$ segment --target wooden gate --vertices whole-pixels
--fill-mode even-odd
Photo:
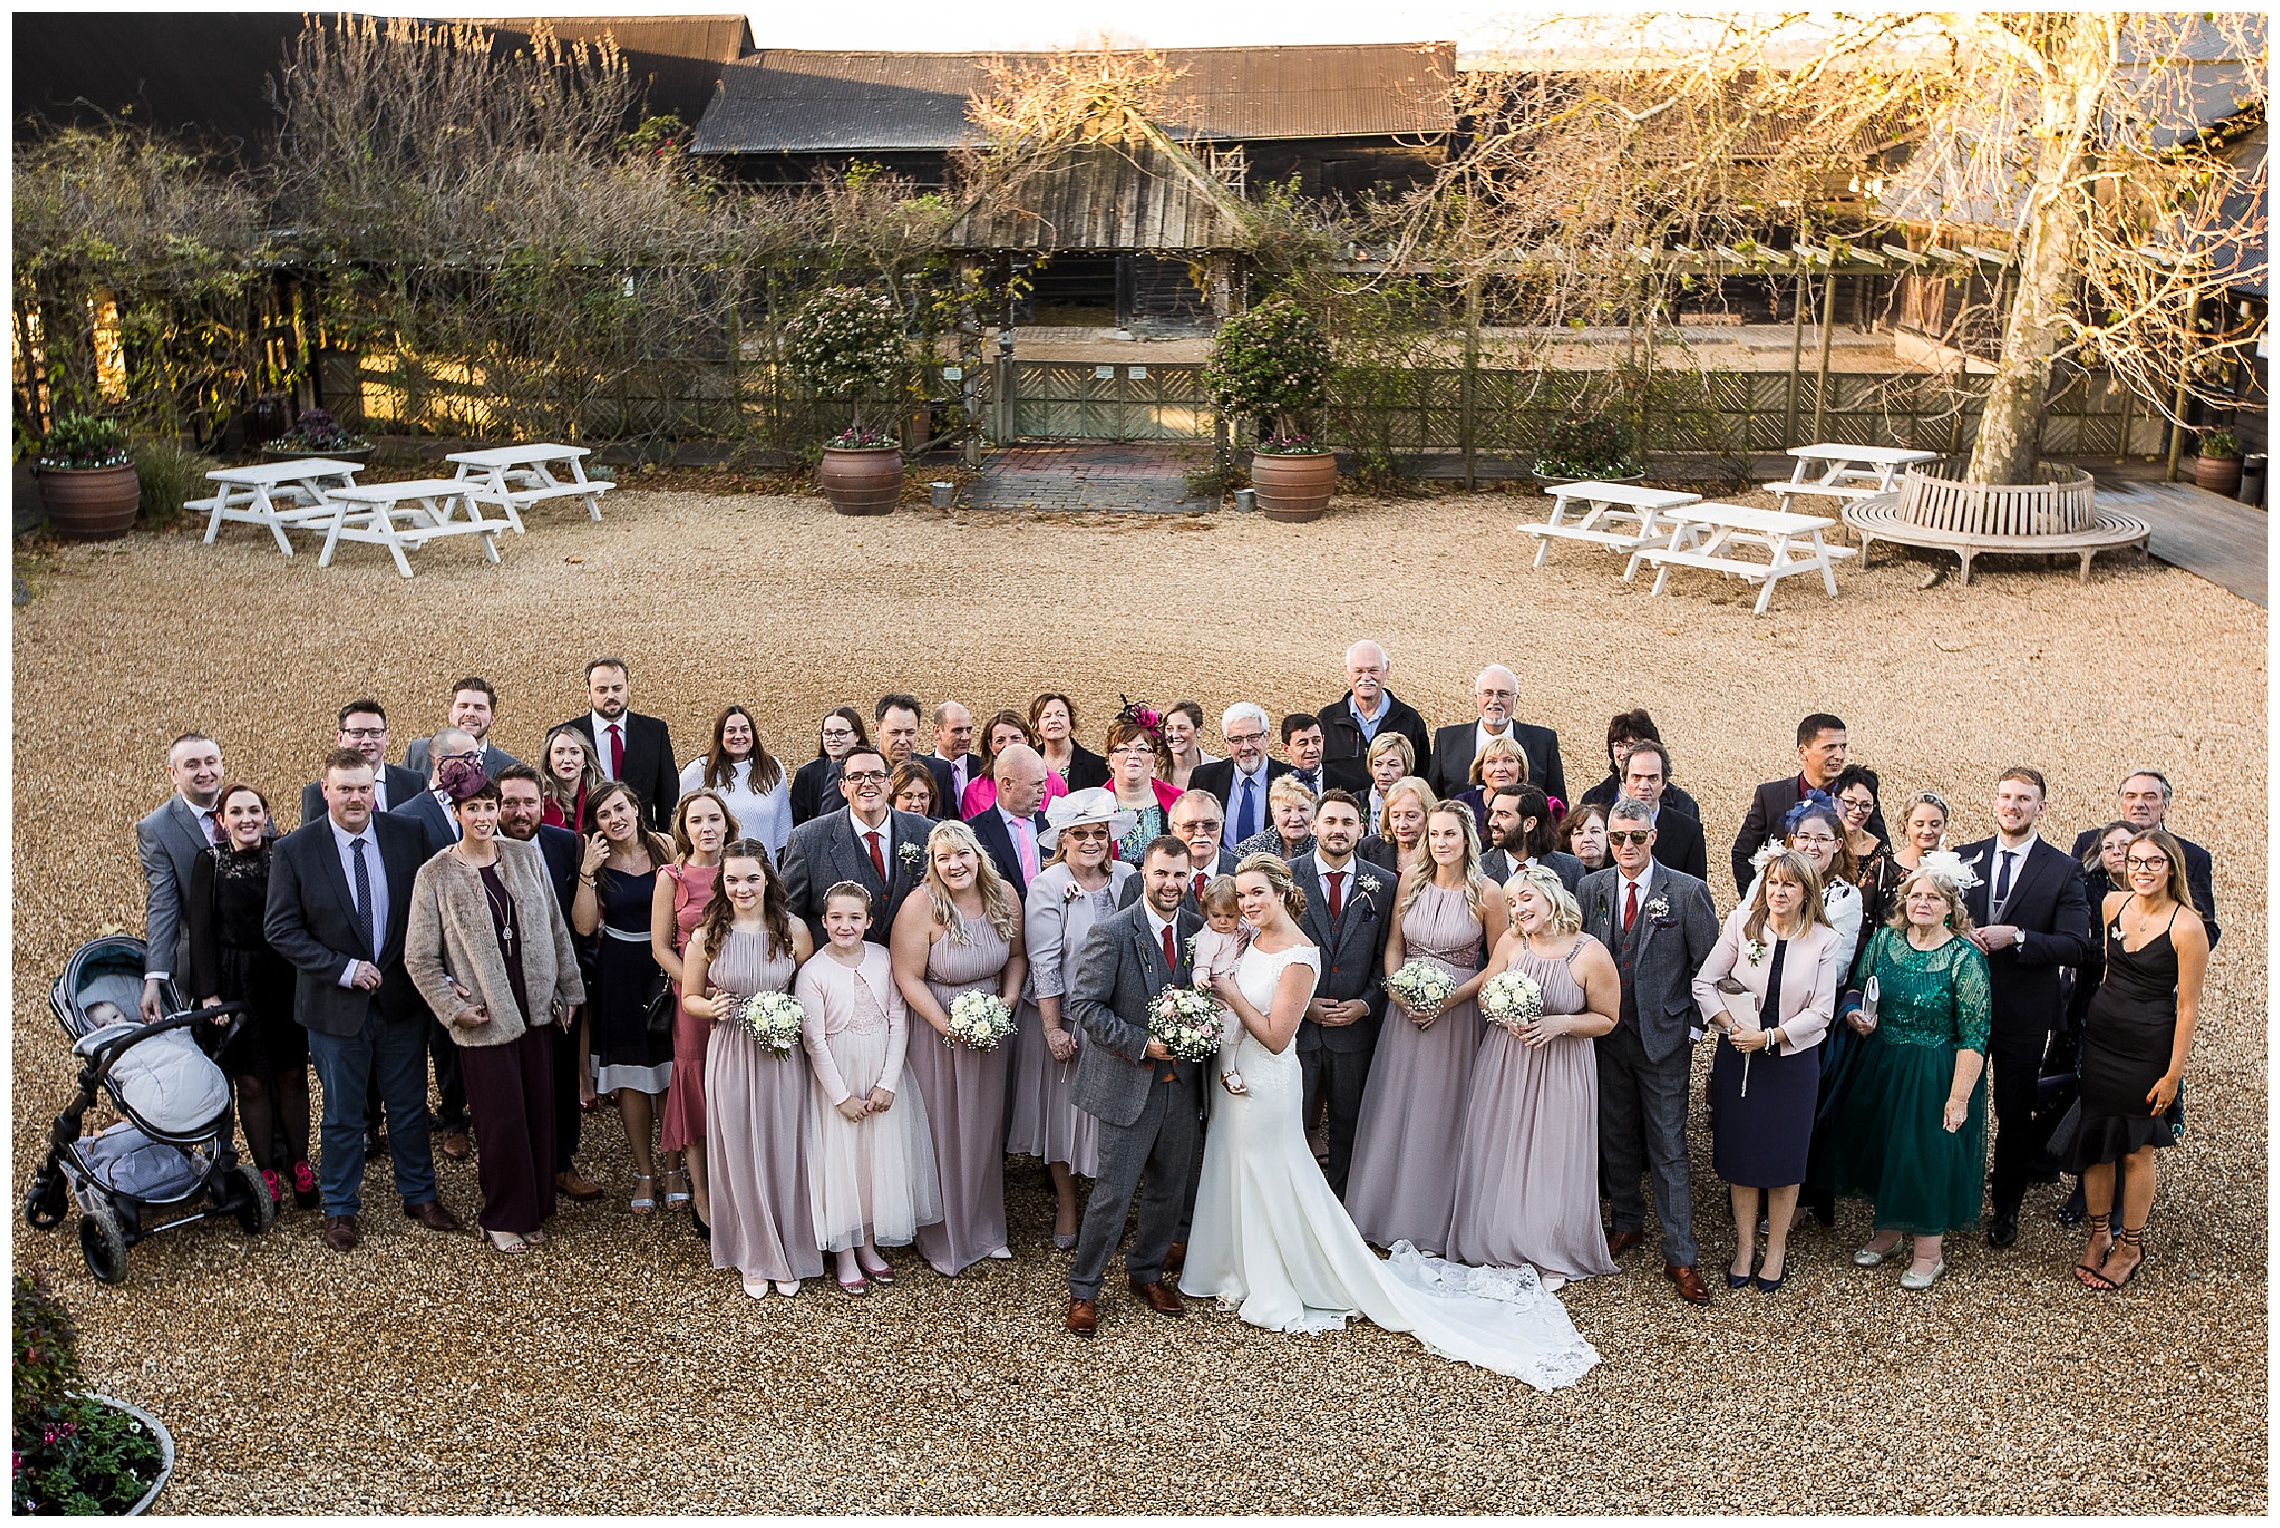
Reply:
[[[1131,441],[1210,439],[1214,430],[1214,411],[1203,387],[1200,365],[1146,365],[1123,363],[1017,361],[985,370],[986,417],[998,422],[996,433],[1005,441],[1074,440],[1122,442]],[[1011,375],[1010,420],[995,395],[999,380]]]

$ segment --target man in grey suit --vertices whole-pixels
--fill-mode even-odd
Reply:
[[[1299,925],[1322,953],[1322,972],[1295,1037],[1303,1076],[1302,1118],[1310,1128],[1318,1105],[1327,1108],[1327,1179],[1334,1194],[1345,1190],[1361,1103],[1384,1012],[1383,961],[1393,913],[1396,878],[1353,856],[1362,835],[1361,806],[1351,793],[1335,787],[1324,794],[1316,817],[1316,849],[1292,862],[1291,874],[1307,900]]]
[[[1690,984],[1716,944],[1721,929],[1706,882],[1658,863],[1652,853],[1655,830],[1651,807],[1632,798],[1619,798],[1609,810],[1610,867],[1584,877],[1578,896],[1585,932],[1601,942],[1615,958],[1621,984],[1617,1028],[1596,1040],[1600,1111],[1601,1176],[1614,1214],[1608,1250],[1617,1257],[1645,1239],[1641,1173],[1651,1171],[1666,1273],[1686,1301],[1707,1306],[1712,1296],[1696,1269],[1685,1131],[1693,1039],[1700,1023]]]
[[[864,938],[880,945],[888,945],[894,919],[904,900],[925,879],[927,838],[934,824],[923,816],[892,809],[887,792],[888,768],[881,751],[865,746],[854,749],[842,759],[841,783],[848,805],[793,828],[779,866],[791,914],[806,922],[819,950],[826,939],[821,922],[827,889],[843,880],[862,884],[872,897],[873,918]]]
[[[1187,943],[1202,921],[1180,907],[1191,867],[1186,845],[1167,835],[1151,842],[1142,856],[1142,901],[1095,924],[1084,939],[1069,987],[1068,1011],[1086,1034],[1071,1092],[1074,1105],[1101,1120],[1098,1176],[1086,1207],[1069,1284],[1066,1330],[1089,1339],[1097,1327],[1097,1298],[1143,1175],[1148,1181],[1126,1267],[1131,1294],[1163,1316],[1185,1314],[1179,1296],[1161,1281],[1200,1142],[1201,1083],[1198,1064],[1175,1060],[1149,1032],[1148,1005],[1163,988],[1192,981]]]
[[[364,696],[342,706],[336,717],[336,748],[352,748],[364,755],[375,774],[373,810],[389,813],[416,799],[427,787],[419,772],[386,763],[390,728],[380,701]],[[301,824],[319,822],[328,812],[321,779],[305,786],[301,798]]]
[[[1201,891],[1217,876],[1234,874],[1237,858],[1220,844],[1225,820],[1220,801],[1208,792],[1192,788],[1177,797],[1167,815],[1170,835],[1184,841],[1190,850],[1189,885],[1182,902],[1183,911],[1201,918],[1199,899]],[[1128,877],[1118,900],[1119,908],[1129,907],[1139,900],[1141,893],[1140,877]]]
[[[486,678],[468,675],[453,684],[446,725],[466,732],[479,748],[486,778],[496,781],[502,770],[521,762],[492,743],[488,736],[496,715],[496,690]],[[428,740],[416,739],[407,746],[404,766],[427,779],[433,779]]]
[[[1493,846],[1482,853],[1481,872],[1501,886],[1533,859],[1552,869],[1571,894],[1576,891],[1585,873],[1583,863],[1574,855],[1553,849],[1548,800],[1544,792],[1533,786],[1516,784],[1498,789],[1487,798],[1488,836]]]
[[[360,751],[343,747],[327,757],[322,777],[327,813],[280,841],[273,853],[264,931],[270,945],[298,970],[293,1016],[308,1032],[311,1057],[323,1088],[320,1178],[326,1214],[325,1245],[341,1253],[355,1250],[365,1156],[367,1083],[376,1076],[385,1101],[395,1185],[406,1215],[437,1231],[456,1231],[460,1222],[439,1202],[426,1114],[425,1034],[432,1016],[404,969],[404,953],[414,878],[424,862],[420,830],[413,823],[373,811],[371,767]]]
[[[188,733],[176,738],[167,751],[166,772],[175,793],[135,824],[136,851],[146,883],[145,980],[139,1005],[143,1022],[154,1022],[161,1016],[160,985],[175,974],[188,971],[188,923],[183,902],[198,856],[221,838],[214,816],[224,775],[219,745],[201,733]]]

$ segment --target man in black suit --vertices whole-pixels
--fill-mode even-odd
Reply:
[[[926,842],[934,823],[922,816],[893,809],[887,791],[889,772],[883,755],[874,747],[860,745],[844,756],[841,780],[848,806],[793,828],[780,863],[791,915],[806,922],[819,949],[827,941],[821,923],[827,889],[845,879],[862,884],[872,897],[872,919],[864,938],[880,945],[888,944],[894,919],[905,899],[923,882],[926,871]]]
[[[460,837],[457,815],[440,783],[433,783],[393,809],[422,826],[430,856],[454,845]],[[422,771],[423,780],[434,781],[434,769],[450,770],[462,764],[482,768],[481,747],[472,735],[457,727],[446,727],[421,745],[422,756],[432,767]]]
[[[1207,792],[1192,788],[1177,797],[1167,815],[1170,834],[1187,844],[1190,852],[1189,884],[1182,906],[1200,918],[1200,894],[1214,878],[1234,873],[1238,859],[1221,845],[1224,821],[1220,802]],[[1118,907],[1128,907],[1140,897],[1139,876],[1127,877],[1124,891],[1119,894]]]
[[[2139,830],[2166,829],[2166,812],[2173,798],[2173,789],[2166,775],[2154,769],[2135,769],[2122,781],[2118,791],[2120,818]],[[2213,892],[2213,859],[2205,848],[2172,832],[2184,856],[2189,890],[2206,929],[2212,952],[2220,937]],[[2077,863],[2083,863],[2095,848],[2103,830],[2095,826],[2078,835],[2071,852]]]
[[[1342,1194],[1347,1182],[1356,1127],[1385,1004],[1382,982],[1385,946],[1393,920],[1395,878],[1353,856],[1362,835],[1361,808],[1351,793],[1334,787],[1320,801],[1315,824],[1316,848],[1292,862],[1290,873],[1307,901],[1299,924],[1321,952],[1321,975],[1295,1036],[1303,1077],[1302,1119],[1311,1129],[1318,1107],[1327,1109],[1327,1180],[1334,1193]]]
[[[1654,858],[1665,866],[1699,880],[1707,879],[1707,858],[1705,837],[1699,821],[1668,801],[1670,763],[1667,747],[1657,740],[1640,740],[1632,747],[1625,762],[1623,794],[1648,806],[1656,835],[1653,845]]]
[[[897,692],[884,695],[875,703],[874,716],[877,742],[891,772],[916,756],[922,706],[916,696]]]
[[[1324,789],[1324,732],[1318,717],[1312,713],[1298,712],[1285,715],[1279,727],[1285,762],[1290,766],[1291,773],[1317,798]]]
[[[518,763],[508,766],[494,779],[500,790],[499,831],[508,838],[538,844],[558,907],[567,925],[575,899],[584,845],[572,830],[542,823],[544,805],[540,777],[534,769]],[[553,1103],[557,1192],[576,1201],[592,1201],[604,1191],[577,1172],[573,1159],[581,1141],[579,1024],[555,1028]],[[587,943],[573,935],[573,943],[582,947]]]
[[[486,777],[495,781],[503,770],[520,762],[490,741],[489,734],[496,715],[496,691],[488,680],[476,675],[461,678],[453,684],[446,725],[467,732],[477,743]],[[430,743],[424,739],[414,739],[406,748],[405,767],[431,779]]]
[[[1323,707],[1316,713],[1324,734],[1323,766],[1328,784],[1354,793],[1364,800],[1372,784],[1367,765],[1368,750],[1380,734],[1389,731],[1409,738],[1417,760],[1430,757],[1430,735],[1420,715],[1386,688],[1391,663],[1381,644],[1367,638],[1351,645],[1344,658],[1350,689],[1341,699]]]
[[[1980,880],[1963,894],[1975,927],[1969,938],[1988,956],[1991,992],[1991,1098],[1998,1126],[1993,1155],[1989,1245],[2005,1249],[2016,1242],[2018,1213],[2037,1149],[2033,1118],[2039,1074],[2050,1035],[2063,1018],[2060,967],[2079,966],[2093,954],[2091,921],[2080,863],[2038,837],[2036,829],[2047,803],[2043,777],[2031,767],[2013,766],[1998,779],[1993,806],[1999,834],[1961,847],[1959,854]]]
[[[1811,789],[1834,795],[1835,783],[1847,763],[1848,737],[1844,722],[1832,714],[1816,713],[1803,718],[1796,731],[1796,745],[1801,770],[1797,775],[1759,785],[1731,852],[1731,865],[1738,891],[1745,891],[1754,877],[1753,855],[1777,830],[1783,818]],[[1876,837],[1889,843],[1890,839],[1878,805],[1865,826]]]
[[[962,820],[963,814],[960,804],[966,788],[981,775],[982,761],[971,749],[974,725],[969,709],[951,699],[937,704],[932,717],[935,751],[919,760],[934,776],[943,820]]]
[[[1047,785],[1047,769],[1040,755],[1026,745],[1015,744],[1000,753],[991,770],[996,790],[996,803],[968,823],[1001,876],[1013,889],[1017,898],[1025,898],[1029,882],[1042,870],[1045,858],[1039,837],[1047,828],[1047,817],[1038,809]]]
[[[353,748],[365,757],[375,774],[373,811],[395,812],[427,790],[426,783],[420,773],[386,763],[389,728],[381,702],[368,697],[353,700],[339,709],[336,720],[336,748]],[[309,783],[302,792],[300,808],[303,826],[325,817],[327,808],[321,780]]]
[[[1555,730],[1512,720],[1517,696],[1517,679],[1510,669],[1493,664],[1475,679],[1476,722],[1441,728],[1434,735],[1428,780],[1442,800],[1451,799],[1470,788],[1473,762],[1490,737],[1509,735],[1521,746],[1529,768],[1528,782],[1537,785],[1551,797],[1566,801],[1564,774]]]
[[[591,660],[584,671],[591,710],[566,724],[578,728],[593,745],[604,779],[625,781],[639,793],[651,827],[667,834],[679,795],[679,776],[666,723],[660,718],[630,712],[629,672],[623,659],[605,655]]]
[[[1291,772],[1289,764],[1267,757],[1268,719],[1265,710],[1253,702],[1240,702],[1227,708],[1222,717],[1222,735],[1230,750],[1229,758],[1199,765],[1190,776],[1190,789],[1208,792],[1219,801],[1223,817],[1222,841],[1229,844],[1239,843],[1273,825],[1267,789],[1277,779]]]
[[[1576,805],[1596,805],[1606,810],[1622,793],[1624,769],[1631,747],[1641,741],[1663,741],[1658,728],[1645,708],[1634,708],[1611,717],[1607,738],[1607,751],[1611,770],[1602,780],[1581,794]],[[1699,824],[1703,819],[1702,811],[1694,798],[1680,787],[1666,779],[1662,802],[1684,812]]]
[[[1482,854],[1481,872],[1501,886],[1531,861],[1547,865],[1571,893],[1575,892],[1586,872],[1577,856],[1553,849],[1547,797],[1538,787],[1517,784],[1496,789],[1487,799],[1489,835],[1494,844]]]
[[[395,1186],[406,1215],[437,1231],[456,1231],[460,1222],[440,1204],[429,1143],[424,1036],[431,1014],[404,969],[404,947],[414,878],[424,861],[420,832],[412,823],[374,812],[372,767],[360,749],[342,748],[327,756],[322,782],[327,813],[279,841],[273,852],[264,931],[270,945],[298,970],[293,1016],[305,1029],[323,1092],[321,1172],[326,1246],[343,1253],[355,1249],[364,1165],[367,1081],[376,1074],[385,1103]]]

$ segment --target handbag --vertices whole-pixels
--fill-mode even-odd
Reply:
[[[645,989],[644,1007],[646,1032],[653,1036],[671,1034],[677,1003],[669,978],[660,967],[651,977]]]

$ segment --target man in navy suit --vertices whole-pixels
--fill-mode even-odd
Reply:
[[[649,826],[668,835],[679,794],[679,776],[666,723],[660,718],[630,712],[629,672],[623,659],[607,656],[590,660],[585,670],[590,711],[565,723],[579,729],[593,746],[604,778],[624,781],[635,788],[646,810]]]
[[[969,709],[954,700],[941,701],[932,714],[935,752],[917,757],[935,778],[940,819],[954,821],[962,819],[961,801],[966,788],[981,775],[982,760],[970,750],[974,725]]]
[[[2091,922],[2081,864],[2038,836],[2037,827],[2047,803],[2043,777],[2033,768],[2013,766],[1997,780],[1994,804],[1998,835],[1963,846],[1958,852],[1980,880],[1963,894],[1974,928],[1969,937],[1988,957],[1991,993],[1990,1094],[1998,1128],[1993,1150],[1989,1244],[2005,1249],[2016,1243],[2018,1214],[2037,1149],[2033,1117],[2041,1066],[2051,1034],[2064,1018],[2059,968],[2082,965],[2093,953]]]
[[[418,797],[427,788],[425,779],[416,771],[386,763],[390,729],[381,703],[374,698],[358,698],[341,707],[336,718],[336,748],[353,748],[366,758],[375,774],[373,811],[394,812]],[[321,780],[306,784],[301,797],[301,820],[304,825],[318,821],[326,815],[327,807]]]
[[[345,747],[328,755],[321,780],[327,813],[279,841],[273,853],[264,931],[271,946],[298,970],[293,1016],[308,1032],[310,1052],[323,1089],[320,1178],[326,1221],[323,1241],[336,1252],[355,1250],[365,1154],[367,1082],[376,1074],[385,1105],[396,1189],[406,1215],[437,1231],[457,1231],[461,1223],[440,1204],[429,1141],[426,1101],[425,1034],[431,1015],[404,968],[404,948],[414,879],[424,860],[420,830],[410,822],[373,811],[372,769],[362,751]]]
[[[566,925],[576,896],[583,846],[579,836],[571,830],[542,823],[544,805],[539,774],[531,767],[517,763],[504,768],[495,779],[500,791],[499,831],[508,838],[538,844],[554,895]],[[581,1142],[580,1053],[577,1023],[554,1030],[554,1086],[553,1099],[557,1193],[582,1202],[599,1198],[603,1190],[578,1174],[573,1159]],[[574,945],[588,943],[573,936]]]
[[[1045,831],[1048,821],[1038,808],[1047,785],[1047,771],[1041,756],[1025,745],[1016,744],[1000,753],[991,772],[998,792],[995,805],[976,816],[969,824],[997,870],[1013,889],[1017,899],[1025,897],[1029,882],[1044,867],[1039,835]]]
[[[1362,835],[1361,808],[1351,793],[1334,787],[1320,802],[1315,823],[1315,848],[1292,862],[1290,873],[1307,901],[1299,925],[1321,951],[1322,973],[1295,1036],[1303,1077],[1302,1119],[1311,1127],[1318,1105],[1327,1111],[1327,1182],[1341,1196],[1346,1187],[1358,1117],[1385,1005],[1382,983],[1384,952],[1393,919],[1395,877],[1353,856]]]

